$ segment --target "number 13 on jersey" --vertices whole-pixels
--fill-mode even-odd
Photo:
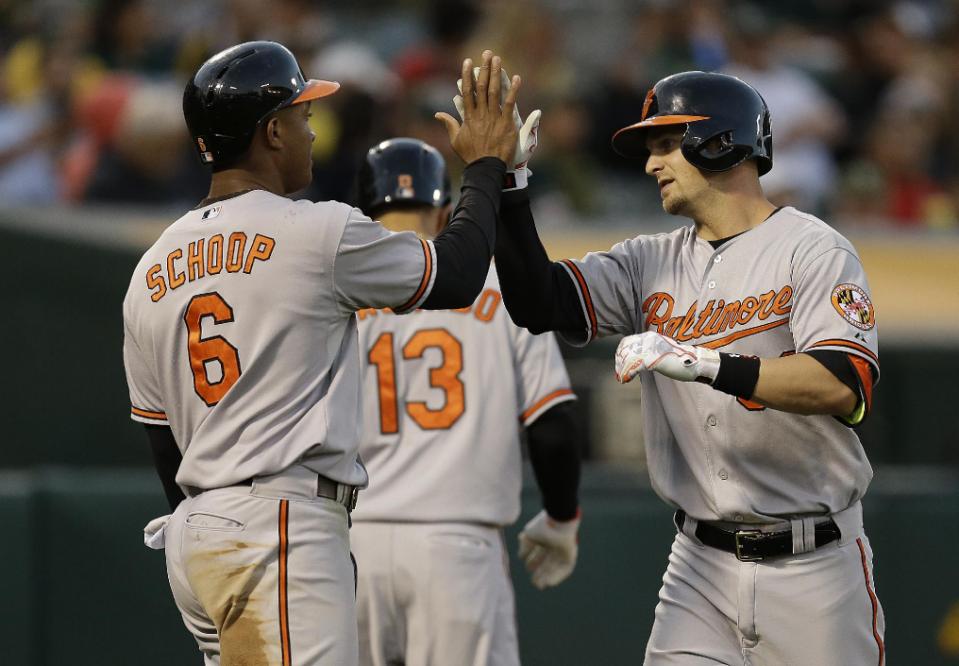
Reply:
[[[429,370],[429,387],[443,391],[444,399],[442,408],[430,409],[425,401],[405,401],[405,411],[424,430],[446,429],[452,426],[465,411],[465,388],[460,377],[463,367],[462,343],[444,328],[418,330],[403,346],[401,353],[404,360],[422,359],[429,349],[440,350],[441,364]],[[399,429],[399,411],[396,376],[397,362],[393,332],[383,332],[369,350],[368,361],[376,369],[380,410],[380,426],[382,434],[396,434]]]

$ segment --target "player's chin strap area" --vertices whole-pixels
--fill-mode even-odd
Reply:
[[[734,554],[738,560],[745,562],[758,562],[771,558],[810,552],[832,542],[853,537],[861,531],[862,520],[861,505],[857,502],[849,508],[832,516],[817,516],[802,518],[776,524],[734,529],[718,523],[697,521],[688,517],[684,511],[678,510],[675,514],[675,522],[679,531],[698,540],[704,545]]]

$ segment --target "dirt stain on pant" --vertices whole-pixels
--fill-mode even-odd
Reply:
[[[234,547],[193,553],[186,562],[187,576],[192,590],[215,626],[219,637],[221,666],[271,666],[275,661],[270,658],[271,646],[277,646],[277,639],[272,635],[276,632],[277,620],[269,610],[275,608],[276,594],[274,588],[260,588],[260,583],[266,573],[268,558],[260,557],[257,562],[249,563],[249,543],[238,543]]]

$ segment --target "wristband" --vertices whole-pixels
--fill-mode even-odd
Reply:
[[[528,184],[528,179],[529,171],[525,166],[514,171],[508,171],[504,174],[503,185],[503,191],[508,191],[526,188]]]
[[[718,373],[711,385],[715,389],[747,400],[751,399],[758,381],[761,362],[758,357],[735,354],[720,353],[720,364]]]

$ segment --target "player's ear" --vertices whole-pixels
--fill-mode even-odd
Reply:
[[[264,123],[266,140],[269,147],[275,149],[280,149],[282,146],[282,131],[280,119],[278,115],[273,115]]]

